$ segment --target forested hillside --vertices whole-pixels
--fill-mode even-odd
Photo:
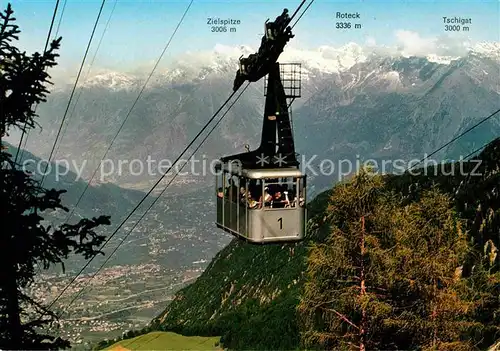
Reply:
[[[367,248],[382,247],[382,236],[376,231],[381,222],[393,223],[391,228],[385,227],[385,233],[406,233],[406,237],[394,235],[392,240],[402,249],[385,264],[392,267],[405,251],[404,258],[413,257],[413,277],[406,276],[395,268],[391,272],[405,281],[420,286],[407,301],[414,301],[420,309],[408,311],[414,324],[404,331],[392,347],[438,347],[449,349],[484,349],[498,340],[500,320],[500,280],[498,275],[499,259],[499,193],[500,139],[496,139],[476,158],[462,165],[463,174],[458,174],[460,164],[448,164],[444,167],[421,169],[410,174],[380,177],[375,203],[385,207],[373,207],[378,219],[366,222],[373,232],[367,239]],[[349,232],[347,215],[362,196],[356,192],[361,185],[356,183],[342,184],[317,196],[309,205],[308,240],[295,245],[253,246],[235,240],[219,253],[196,282],[177,293],[173,302],[143,332],[154,330],[174,331],[185,335],[222,336],[221,341],[229,349],[291,349],[302,347],[346,346],[357,334],[347,329],[345,323],[360,319],[359,308],[355,301],[336,301],[344,312],[335,318],[319,311],[311,315],[313,299],[326,296],[335,280],[347,282],[346,277],[328,270],[335,269],[339,272],[347,268],[324,263],[340,254],[340,244],[332,245],[334,238],[345,240],[338,230]],[[383,306],[393,311],[380,320],[372,316],[372,328],[379,322],[387,326],[377,331],[379,346],[391,347],[382,335],[389,335],[391,340],[406,318],[394,312],[404,307],[389,302],[411,292],[391,281],[391,299],[385,295]],[[433,328],[450,328],[441,341],[423,338]],[[422,281],[437,278],[436,292],[426,294],[428,286]],[[344,259],[335,262],[348,262],[356,251],[356,245],[343,253]],[[405,344],[400,340],[417,331],[424,336]],[[428,243],[424,251],[419,245],[411,248],[417,237]],[[318,268],[318,255],[325,255],[321,261],[326,266]],[[433,313],[426,314],[431,305],[436,304]],[[426,240],[425,229],[434,234]],[[456,305],[460,307],[446,310],[446,306]],[[342,203],[350,197],[353,203]],[[457,171],[451,176],[452,166]],[[442,306],[442,316],[437,312]]]

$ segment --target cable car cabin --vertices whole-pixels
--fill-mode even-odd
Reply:
[[[237,91],[244,81],[255,82],[268,75],[264,85],[265,104],[260,146],[254,150],[222,157],[221,162],[216,168],[218,175],[216,181],[217,203],[217,212],[216,225],[223,230],[251,243],[277,243],[302,241],[305,236],[306,214],[306,176],[300,171],[295,148],[289,109],[294,99],[301,96],[300,70],[295,70],[300,64],[282,66],[277,61],[287,42],[294,36],[288,26],[291,20],[286,9],[273,23],[266,23],[266,33],[262,40],[258,53],[252,54],[247,58],[240,57],[240,69],[237,71],[232,90]],[[290,72],[283,71],[283,81],[281,68],[293,68]]]
[[[217,226],[225,231],[249,242],[258,244],[273,243],[294,242],[303,240],[305,234],[306,216],[306,177],[298,168],[242,169],[227,163],[218,168],[216,179],[217,205]]]

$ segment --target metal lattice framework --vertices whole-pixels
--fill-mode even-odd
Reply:
[[[283,87],[285,91],[286,98],[290,98],[293,99],[301,97],[301,63],[280,63],[280,76]],[[267,96],[268,80],[268,75],[265,76],[264,83],[264,96]]]

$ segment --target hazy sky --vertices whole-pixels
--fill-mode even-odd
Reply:
[[[291,43],[296,47],[312,49],[324,45],[337,47],[350,42],[395,45],[402,42],[413,45],[425,45],[425,40],[451,34],[444,29],[443,16],[470,18],[469,31],[458,34],[473,41],[500,41],[499,12],[499,1],[376,1],[336,1],[316,0],[294,30],[296,36]],[[209,50],[218,44],[235,46],[243,44],[258,47],[263,31],[263,22],[268,18],[274,19],[287,6],[292,13],[300,1],[296,0],[242,1],[217,1],[195,0],[164,58],[186,51]],[[161,52],[190,1],[151,0],[147,1],[117,0],[116,6],[96,60],[95,66],[108,67],[129,66],[137,63],[155,60]],[[81,62],[94,23],[101,4],[101,0],[89,0],[85,1],[67,0],[58,35],[63,36],[60,64]],[[21,44],[27,51],[42,50],[56,0],[12,0],[12,5],[21,30]],[[228,27],[236,27],[236,32],[212,33],[207,21],[208,17],[239,20],[241,24]],[[91,48],[89,61],[93,55],[116,0],[107,0]],[[353,24],[361,23],[362,29],[338,30],[335,22],[345,22],[334,18],[337,12],[360,13],[360,19],[349,21]],[[65,1],[60,0],[59,15]],[[59,19],[58,15],[53,34],[56,30]],[[2,0],[2,6],[6,7],[7,1]]]

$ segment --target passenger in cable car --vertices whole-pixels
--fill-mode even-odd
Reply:
[[[284,191],[283,193],[285,198],[285,206],[283,207],[288,208],[290,207],[290,203],[288,195],[288,191]]]
[[[272,204],[271,203],[272,208],[283,208],[285,207],[285,203],[282,201],[281,196],[281,192],[277,191],[278,192],[274,193]]]
[[[254,209],[258,207],[259,203],[254,199],[250,191],[248,191],[246,199],[247,199],[247,204],[250,209]]]
[[[266,207],[271,207],[271,203],[273,199],[272,195],[269,192],[269,188],[266,186],[264,190],[265,191],[264,196],[264,200],[263,202],[262,196],[259,197],[259,203],[261,204],[264,202],[264,205]]]
[[[233,178],[232,179],[231,177],[230,184],[226,189],[226,197],[235,202],[239,201],[238,200],[238,188],[235,183]]]
[[[274,194],[272,204],[272,208],[284,208],[285,206],[285,200],[283,195],[280,190],[277,190]]]
[[[240,202],[242,205],[246,205],[251,197],[251,192],[249,191],[247,192],[245,187],[241,186],[243,187],[240,187]]]
[[[295,197],[293,202],[293,206],[292,207],[300,206],[301,208],[304,204],[304,199],[302,197],[296,198],[298,197]]]
[[[282,201],[284,202],[284,206],[285,208],[289,208],[290,207],[290,203],[288,195],[289,195],[289,191],[288,184],[287,185],[286,183],[282,185]]]
[[[286,197],[288,205],[288,207],[295,207],[296,201],[296,191],[295,186],[292,188],[285,192]]]
[[[219,186],[217,195],[219,198],[223,198],[224,196],[224,192],[222,187],[220,187]]]

